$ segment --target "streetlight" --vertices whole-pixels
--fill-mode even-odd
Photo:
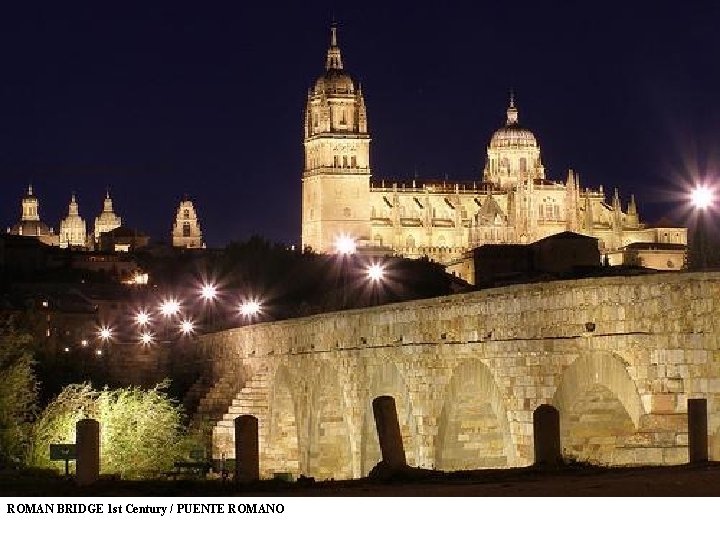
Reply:
[[[141,334],[139,339],[141,344],[144,346],[148,346],[152,344],[154,341],[154,336],[151,332],[146,331]]]
[[[342,309],[347,308],[348,302],[348,277],[347,275],[348,271],[346,258],[355,253],[357,248],[357,244],[354,238],[346,234],[342,234],[335,238],[335,248],[337,253],[342,257],[340,261],[340,270],[342,274]]]
[[[112,338],[113,332],[113,331],[110,327],[106,326],[102,326],[98,331],[98,335],[102,341],[106,342]]]
[[[246,300],[241,303],[239,309],[241,315],[248,319],[257,315],[261,312],[262,306],[259,301],[255,300]]]
[[[200,293],[204,305],[203,322],[207,325],[209,317],[214,327],[214,314],[215,312],[214,307],[215,301],[218,296],[218,291],[217,286],[213,283],[206,282],[201,286]]]
[[[709,248],[707,224],[708,217],[707,213],[712,206],[714,201],[714,195],[713,190],[706,186],[700,185],[694,188],[690,194],[691,202],[697,212],[697,218],[695,230],[690,253],[690,265],[691,269],[700,270],[706,270],[709,265],[708,254]]]
[[[170,317],[174,316],[179,313],[180,309],[180,304],[178,300],[174,298],[170,298],[163,301],[160,306],[160,311],[162,315],[166,317]]]
[[[150,323],[151,319],[149,313],[143,310],[141,310],[136,314],[135,319],[135,323],[138,325],[142,327],[146,326]]]
[[[185,336],[187,336],[193,333],[195,329],[195,325],[193,321],[189,319],[184,319],[180,324],[180,329],[181,333]]]
[[[203,300],[208,301],[212,301],[216,298],[218,293],[216,285],[210,283],[206,283],[202,285],[200,294]]]
[[[376,262],[371,264],[366,270],[367,278],[372,282],[376,283],[381,282],[384,278],[384,268],[381,264]]]
[[[711,189],[705,186],[697,186],[692,190],[691,195],[691,200],[694,207],[699,210],[703,210],[707,208],[712,205],[713,201],[713,194]]]
[[[164,319],[163,329],[164,339],[167,340],[169,331],[168,326],[168,320],[172,317],[176,316],[180,310],[180,304],[178,300],[174,298],[166,298],[160,305],[160,313],[163,315]]]
[[[346,234],[342,234],[336,238],[335,243],[335,247],[338,254],[345,255],[350,255],[355,253],[357,248],[357,244],[354,238]]]

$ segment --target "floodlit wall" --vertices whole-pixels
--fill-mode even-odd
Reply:
[[[552,404],[560,410],[563,451],[568,458],[609,464],[673,464],[687,461],[687,398],[708,398],[710,457],[720,460],[720,273],[677,274],[604,278],[522,285],[245,327],[201,337],[200,353],[213,362],[215,380],[201,402],[200,412],[221,411],[214,419],[213,451],[216,458],[233,456],[232,419],[240,414],[255,414],[260,420],[261,470],[266,477],[280,472],[338,479],[366,475],[379,458],[370,401],[378,395],[394,395],[409,465],[447,470],[530,465],[533,457],[532,413],[540,404]]]

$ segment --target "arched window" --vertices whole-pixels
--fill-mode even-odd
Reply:
[[[377,234],[374,238],[374,242],[376,246],[383,246],[383,240],[381,236],[382,235]]]
[[[356,156],[352,156],[351,159],[351,167],[353,168],[357,168],[357,161]]]
[[[406,243],[406,247],[410,249],[415,248],[415,240],[413,236],[411,235],[407,237]]]
[[[347,168],[348,167],[348,163],[347,156],[344,155],[342,159],[343,167],[343,168]]]
[[[527,171],[527,163],[526,158],[522,157],[519,161],[519,168],[521,173],[526,173]]]

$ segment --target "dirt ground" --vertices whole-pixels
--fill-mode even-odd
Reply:
[[[553,471],[539,471],[531,468],[525,469],[470,471],[451,473],[421,471],[404,477],[381,480],[362,479],[358,480],[315,482],[307,478],[297,482],[266,481],[248,485],[237,485],[219,480],[140,481],[135,482],[104,478],[92,486],[80,488],[70,479],[48,475],[0,472],[0,496],[214,496],[229,497],[237,495],[323,497],[395,496],[400,497],[428,496],[493,497],[600,496],[720,496],[720,462],[699,466],[620,468],[574,467]]]

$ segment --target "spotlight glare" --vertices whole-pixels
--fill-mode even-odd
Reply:
[[[136,324],[140,326],[145,326],[149,324],[150,322],[150,316],[146,311],[142,310],[136,314],[135,319]]]
[[[188,319],[186,319],[181,322],[180,326],[180,330],[184,335],[188,335],[194,332],[195,327],[194,322]]]
[[[336,238],[335,245],[336,250],[339,254],[344,255],[349,255],[355,253],[357,248],[356,241],[351,236],[344,234]]]
[[[702,210],[712,205],[713,201],[713,193],[711,189],[705,186],[697,186],[692,190],[691,195],[691,200],[693,205],[698,209]]]
[[[367,269],[367,276],[371,281],[376,282],[382,281],[384,277],[384,267],[379,263],[372,263]]]
[[[262,307],[260,303],[256,300],[249,300],[243,302],[240,306],[240,314],[248,318],[257,315],[261,311]]]
[[[204,283],[201,288],[201,296],[204,300],[209,301],[214,300],[217,296],[217,288],[215,284],[209,283]]]
[[[148,332],[143,332],[140,336],[140,343],[145,346],[147,346],[153,343],[154,339],[154,337],[152,333]]]
[[[160,306],[160,311],[163,316],[168,317],[176,315],[180,310],[180,304],[178,300],[173,298],[171,298],[162,302]]]
[[[104,326],[99,329],[98,334],[100,338],[104,341],[106,341],[112,338],[112,336],[113,332],[111,328],[107,326]]]

